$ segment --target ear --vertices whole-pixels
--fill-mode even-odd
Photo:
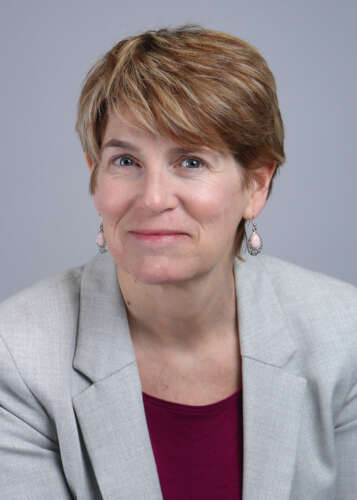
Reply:
[[[251,219],[256,218],[263,208],[265,204],[269,188],[270,182],[277,165],[276,161],[262,166],[255,170],[254,175],[254,181],[249,191],[249,200],[246,206],[245,210],[243,214],[243,218],[247,219]]]
[[[89,156],[89,155],[86,151],[85,155],[86,161],[88,165],[90,171],[91,171],[93,167],[93,163]]]

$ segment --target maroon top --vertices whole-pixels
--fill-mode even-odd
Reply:
[[[226,398],[208,405],[195,406],[170,402],[147,394],[143,392],[143,399],[148,427],[164,500],[236,500],[242,498],[243,435],[242,391],[240,390]]]

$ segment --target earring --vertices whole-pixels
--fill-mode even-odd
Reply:
[[[96,243],[98,247],[100,253],[105,253],[107,250],[107,248],[104,233],[103,224],[101,221],[99,230],[97,234]]]
[[[253,230],[248,240],[247,236],[247,249],[250,255],[257,256],[261,251],[263,247],[263,244],[261,236],[257,233],[256,228],[257,227],[255,222],[251,222],[250,220],[247,221],[252,223],[253,226]]]

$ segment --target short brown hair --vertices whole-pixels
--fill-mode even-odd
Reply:
[[[267,200],[271,194],[273,180],[279,167],[285,160],[284,145],[284,130],[277,97],[275,79],[265,60],[253,46],[242,40],[224,32],[206,29],[196,24],[187,24],[174,28],[165,28],[147,31],[120,41],[94,64],[85,78],[79,100],[76,127],[83,148],[93,165],[89,193],[94,194],[102,140],[110,111],[129,110],[130,116],[135,117],[134,125],[150,133],[159,134],[187,147],[206,145],[220,152],[231,154],[243,168],[243,186],[248,187],[254,176],[254,170],[266,163],[274,162],[276,166],[268,191]],[[245,219],[238,224],[236,239],[236,253],[239,257],[245,233]]]

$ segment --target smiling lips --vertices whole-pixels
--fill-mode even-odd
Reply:
[[[174,241],[185,236],[188,236],[187,233],[177,231],[173,231],[169,229],[150,229],[148,230],[130,231],[129,233],[133,235],[137,239],[142,241],[153,242],[167,242]]]
[[[136,234],[149,235],[170,235],[187,234],[180,231],[175,231],[168,229],[143,229],[141,230],[134,230],[129,232]]]

